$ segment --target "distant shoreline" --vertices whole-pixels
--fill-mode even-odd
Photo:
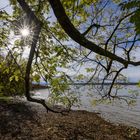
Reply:
[[[69,83],[69,85],[101,85],[103,84],[101,83]],[[138,83],[118,83],[120,82],[114,84],[121,85],[138,85]],[[113,83],[104,83],[103,85],[111,85]]]
[[[46,89],[51,87],[48,85],[36,84],[32,84],[32,89]]]
[[[50,88],[50,85],[36,84],[32,84],[32,89],[45,89]],[[68,85],[83,85],[81,86],[88,85],[102,85],[102,83],[68,83]],[[120,84],[119,82],[114,84],[118,85],[138,85],[138,83],[121,83]],[[104,83],[103,85],[107,86],[113,84],[111,83]]]

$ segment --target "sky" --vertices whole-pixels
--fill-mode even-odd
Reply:
[[[138,82],[140,79],[140,66],[134,67],[136,66],[130,66],[130,67],[122,71],[122,74],[124,74],[130,82]],[[9,6],[6,5],[10,4],[9,3],[9,1],[7,0],[0,0],[0,9],[6,6],[5,10],[9,12],[10,14],[12,12],[12,8]],[[140,60],[140,48],[139,51],[135,52],[135,56],[136,55],[138,59],[136,60]],[[27,52],[26,54],[28,54]]]

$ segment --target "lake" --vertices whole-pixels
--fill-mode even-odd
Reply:
[[[133,85],[125,86],[121,89],[118,91],[118,95],[122,95],[124,96],[129,95],[130,97],[132,93],[136,93],[137,95],[137,97],[136,102],[134,106],[129,106],[123,101],[122,100],[113,102],[109,104],[101,103],[102,104],[93,105],[93,103],[91,103],[94,99],[98,99],[99,97],[95,90],[91,90],[91,86],[85,85],[86,86],[82,86],[78,85],[80,86],[74,86],[70,89],[67,91],[75,94],[81,99],[81,103],[80,107],[75,107],[77,106],[72,107],[72,109],[85,110],[93,112],[97,112],[101,114],[100,115],[108,121],[118,123],[118,124],[121,123],[136,127],[140,129],[140,93],[139,95],[140,90],[137,86]],[[50,93],[51,94],[49,90],[47,89],[41,89],[35,91],[35,96],[41,98],[47,99]],[[97,86],[96,88],[98,88]]]

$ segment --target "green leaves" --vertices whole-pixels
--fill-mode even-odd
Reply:
[[[113,0],[114,3],[118,4],[123,1],[121,0]]]
[[[139,21],[140,17],[140,6],[138,10],[137,9],[134,15],[132,17],[131,15],[130,22],[135,24],[135,28],[137,29],[135,29],[138,35],[139,33],[140,35],[140,19]]]
[[[40,75],[39,74],[35,74],[33,77],[33,81],[38,82],[40,82]]]
[[[7,57],[4,57],[0,56],[0,58],[2,61],[0,63],[0,93],[4,96],[8,96],[23,95],[24,93],[24,81],[23,76],[25,75],[21,75],[24,73],[24,69],[22,69],[23,68],[21,64],[21,67],[23,73],[21,73],[21,72],[17,65],[10,57],[10,56],[9,54]],[[8,59],[10,58],[10,60]]]
[[[4,10],[2,11],[0,11],[0,20],[6,20],[10,17],[6,11]]]
[[[69,101],[67,97],[66,92],[69,87],[68,80],[64,71],[69,66],[77,59],[79,64],[83,66],[85,62],[95,60],[96,63],[100,69],[96,69],[95,63],[89,66],[87,65],[85,69],[87,73],[91,74],[95,72],[95,76],[99,77],[103,75],[105,71],[108,73],[112,70],[114,71],[118,70],[118,66],[114,61],[110,65],[111,60],[103,56],[97,55],[90,56],[89,51],[85,50],[77,44],[75,44],[65,32],[57,21],[53,16],[52,11],[48,2],[44,1],[28,0],[27,3],[37,17],[43,24],[35,52],[34,60],[32,65],[31,80],[30,82],[34,81],[38,82],[42,79],[50,83],[52,96],[52,100],[62,102],[66,105]],[[125,52],[126,51],[124,47],[121,42],[125,42],[128,38],[132,38],[134,35],[131,29],[129,31],[129,23],[127,19],[119,25],[117,30],[115,27],[120,21],[127,11],[131,11],[136,10],[136,12],[131,16],[130,21],[131,23],[135,24],[137,33],[140,33],[140,23],[138,19],[140,18],[140,10],[139,0],[131,2],[125,3],[124,9],[126,10],[125,12],[121,12],[119,8],[116,8],[121,1],[122,0],[115,0],[109,1],[109,5],[103,1],[93,0],[61,0],[62,3],[69,18],[78,31],[82,33],[85,31],[88,31],[85,37],[91,41],[96,43],[98,48],[98,44],[102,48],[106,47],[105,43],[110,36],[112,36],[107,44],[107,51],[112,52],[113,57],[121,49]],[[19,6],[16,0],[10,0],[10,3],[13,9],[13,12],[11,16],[4,10],[0,12],[0,19],[3,23],[3,27],[0,30],[0,45],[4,47],[8,54],[6,54],[4,64],[1,60],[0,65],[0,71],[1,77],[0,81],[1,91],[6,95],[24,94],[24,82],[26,62],[28,58],[23,62],[23,52],[27,51],[25,48],[30,46],[31,43],[32,33],[30,38],[27,38],[28,42],[26,44],[23,38],[19,38],[15,33],[14,39],[10,40],[8,39],[11,35],[11,29],[14,29],[19,26],[22,17],[23,26],[25,23],[25,13]],[[78,81],[86,79],[85,75],[80,74],[76,77]],[[91,47],[92,45],[88,44],[88,41],[85,41],[81,44]],[[99,48],[96,54],[104,54]],[[112,69],[107,70],[112,65]],[[17,24],[15,26],[14,22],[15,20]],[[34,28],[31,32],[34,33]],[[110,75],[109,79],[113,75],[114,74]],[[72,96],[69,96],[72,101]],[[10,46],[10,49],[6,48]],[[12,51],[12,55],[8,55],[11,53]],[[89,31],[86,29],[90,29]],[[84,38],[80,39],[84,40]],[[91,66],[95,68],[89,67]]]
[[[83,74],[79,74],[76,78],[78,80],[83,80],[85,76]]]
[[[10,83],[12,80],[15,80],[17,83],[19,79],[18,76],[14,75],[15,76],[11,76],[9,79]]]
[[[140,34],[140,19],[139,21],[140,17],[140,0],[131,0],[131,1],[124,3],[121,4],[122,9],[124,10],[128,9],[127,10],[135,11],[133,15],[131,16],[130,21],[131,23],[135,24],[135,32],[136,30],[137,34]]]
[[[94,69],[92,68],[86,68],[86,70],[89,74],[90,71],[90,73],[94,72]]]

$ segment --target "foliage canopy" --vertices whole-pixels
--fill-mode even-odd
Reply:
[[[5,61],[0,62],[1,81],[0,82],[0,92],[7,95],[7,90],[9,95],[13,95],[16,90],[18,95],[24,92],[24,88],[23,84],[25,84],[25,95],[29,101],[37,102],[43,104],[48,110],[52,110],[46,105],[44,100],[36,99],[32,98],[30,94],[32,80],[38,82],[42,79],[50,84],[51,88],[51,99],[52,103],[61,102],[66,105],[70,104],[70,107],[76,100],[75,95],[71,93],[66,94],[66,90],[70,87],[68,83],[73,83],[75,78],[79,80],[83,79],[87,82],[91,82],[96,81],[97,83],[101,83],[101,91],[97,90],[100,94],[101,98],[106,99],[122,99],[117,94],[117,90],[118,88],[115,83],[127,79],[120,73],[130,65],[138,66],[140,63],[133,52],[139,51],[139,43],[140,39],[139,37],[140,31],[139,16],[140,10],[139,0],[135,0],[125,3],[119,0],[87,0],[89,1],[81,0],[71,0],[67,1],[63,0],[50,0],[46,1],[42,0],[10,0],[10,5],[13,11],[7,11],[5,7],[1,8],[0,15],[0,35],[1,53],[1,59]],[[24,37],[20,35],[20,29],[26,26],[30,29],[30,36]],[[104,83],[111,80],[111,84],[109,88],[104,90]],[[77,69],[83,67],[87,73],[81,74]],[[68,71],[77,71],[78,76],[72,76]],[[117,87],[115,92],[112,91],[113,87]],[[24,55],[26,54],[30,55],[28,57]],[[1,89],[7,89],[5,91]],[[6,78],[5,74],[8,75]]]

